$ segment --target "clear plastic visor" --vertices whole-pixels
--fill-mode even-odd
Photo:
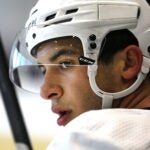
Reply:
[[[19,35],[16,39],[13,46],[10,60],[10,64],[9,69],[10,77],[13,83],[22,89],[35,93],[39,93],[42,86],[49,84],[49,86],[52,84],[61,84],[68,79],[76,77],[76,78],[80,78],[81,72],[86,72],[86,76],[87,74],[87,66],[90,65],[94,65],[95,61],[91,59],[84,57],[83,48],[81,40],[77,37],[70,36],[52,39],[46,41],[39,44],[30,52],[26,47],[25,42],[23,42],[25,38]]]

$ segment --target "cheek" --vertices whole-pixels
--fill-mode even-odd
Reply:
[[[84,98],[87,94],[91,88],[90,87],[89,80],[87,74],[87,69],[80,67],[82,68],[78,68],[74,71],[69,73],[65,76],[64,75],[63,85],[64,91],[65,89],[64,93],[66,93],[65,96],[68,96],[69,94],[69,98],[73,101],[77,101],[77,99],[84,99]]]
[[[100,109],[101,103],[100,98],[96,95],[95,94],[92,90],[89,83],[89,79],[87,75],[87,69],[80,69],[76,71],[76,73],[69,74],[67,79],[66,80],[66,84],[65,89],[67,93],[69,96],[69,102],[71,103],[72,107],[76,108],[76,111],[79,112],[84,112],[89,110]]]
[[[100,65],[97,72],[96,78],[96,82],[99,88],[104,91],[107,92],[111,92],[112,90],[112,86],[116,85],[114,84],[115,76],[114,77],[113,72],[111,68],[109,67]]]
[[[87,69],[82,67],[77,68],[75,71],[74,71],[67,75],[66,82],[69,87],[75,89],[75,91],[79,91],[79,89],[82,89],[84,92],[84,89],[89,87],[89,79],[87,75]]]

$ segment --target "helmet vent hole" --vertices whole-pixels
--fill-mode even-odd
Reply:
[[[34,40],[36,38],[36,34],[34,32],[32,36],[33,38]]]
[[[148,52],[150,55],[150,46],[148,46]]]
[[[31,15],[35,14],[38,10],[39,9],[37,9],[33,11]]]
[[[78,9],[69,9],[71,10],[67,10],[66,13],[66,14],[70,14],[74,13],[78,11]]]
[[[70,19],[61,20],[53,23],[54,24],[58,24],[62,23],[71,22],[72,20],[72,18],[68,18]]]
[[[57,13],[50,15],[45,18],[45,21],[47,21],[55,18],[56,14]]]
[[[149,5],[150,5],[150,0],[146,0]]]
[[[137,16],[138,19],[140,16],[140,9],[138,9]]]

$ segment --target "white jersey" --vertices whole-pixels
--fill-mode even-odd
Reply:
[[[59,134],[50,144],[47,149],[48,150],[150,150],[150,111],[148,110],[132,109],[106,109],[104,110],[99,110],[91,111],[84,113],[70,122],[64,129],[64,131]]]

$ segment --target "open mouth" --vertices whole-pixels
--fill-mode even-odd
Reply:
[[[70,113],[72,112],[70,111],[61,111],[57,114],[59,114],[59,118],[57,120],[58,125],[61,125],[59,126],[64,125],[68,122]]]
[[[59,115],[58,119],[57,120],[57,124],[61,126],[64,126],[69,122],[72,110],[70,110],[57,106],[52,106],[52,110],[54,114],[55,113]]]
[[[59,114],[60,117],[67,114],[67,111],[60,111]]]

